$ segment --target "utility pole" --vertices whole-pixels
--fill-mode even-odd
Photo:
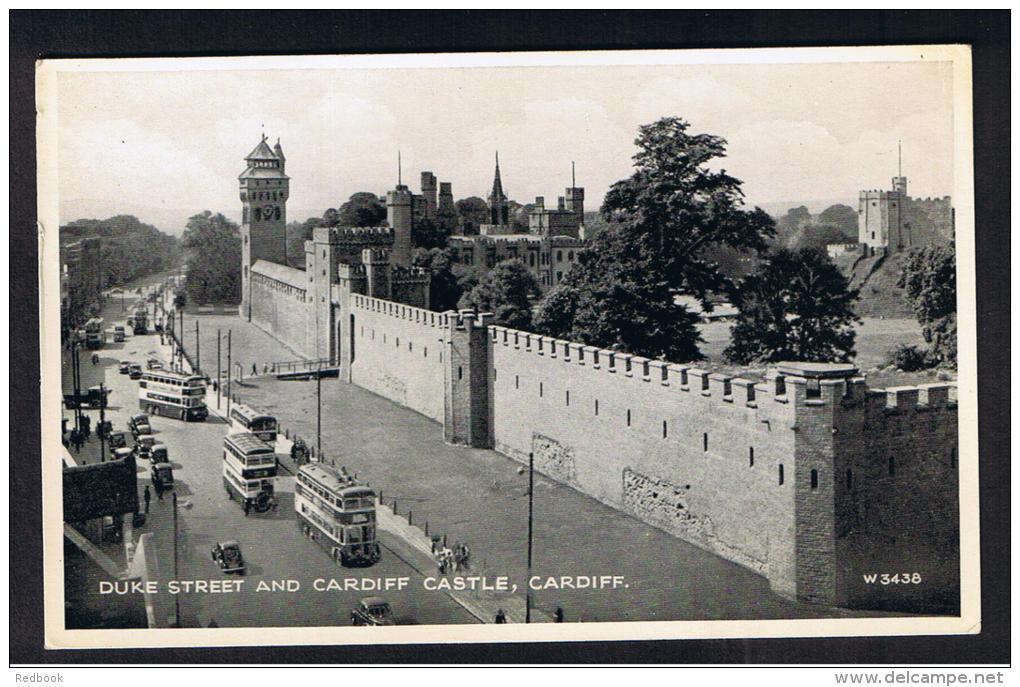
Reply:
[[[231,339],[232,330],[228,330],[227,361],[228,372],[227,377],[227,414],[229,418],[231,407],[231,376],[232,372],[231,363],[232,354]]]
[[[70,363],[72,370],[72,385],[75,402],[74,411],[75,429],[80,432],[80,379],[78,365],[79,360],[78,355],[78,345],[76,341],[72,340],[72,348],[70,358]]]
[[[195,323],[196,349],[195,363],[197,368],[194,372],[201,375],[200,341],[200,335],[199,320],[196,316]]]
[[[106,442],[105,427],[106,390],[102,382],[99,387],[100,393],[100,408],[98,432],[97,433],[100,439],[101,455],[101,462],[105,462],[105,446]]]
[[[317,384],[317,446],[316,451],[320,461],[322,460],[321,431],[321,417],[322,413],[321,392],[321,362],[316,376]]]
[[[179,532],[178,525],[178,501],[176,491],[172,491],[173,515],[174,539],[174,580],[179,579],[178,568],[178,536]],[[175,626],[180,628],[180,606],[179,602],[180,594],[174,595],[175,613]]]
[[[184,313],[183,306],[179,312],[180,325],[179,330],[179,364],[183,371],[183,340],[185,332],[183,319]]]
[[[216,384],[217,402],[217,411],[220,407],[220,396],[221,374],[221,330],[217,328],[217,353],[216,366],[217,380]]]
[[[527,551],[527,576],[528,584],[526,594],[526,623],[530,623],[531,618],[532,596],[530,582],[532,575],[533,528],[534,473],[534,457],[533,453],[529,453],[529,475],[528,498],[528,528]]]

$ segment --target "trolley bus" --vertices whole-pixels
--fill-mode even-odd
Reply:
[[[242,432],[227,435],[224,440],[223,465],[222,471],[224,487],[231,501],[236,497],[242,502],[260,512],[264,512],[275,505],[274,484],[278,469],[277,460],[274,449],[250,432]]]
[[[231,409],[230,416],[231,423],[236,431],[247,431],[254,434],[261,440],[270,444],[274,444],[276,440],[278,429],[277,419],[271,415],[261,413],[250,407],[242,404],[234,404]]]
[[[295,486],[295,509],[301,531],[329,552],[336,561],[344,565],[372,565],[380,559],[380,547],[377,539],[375,491],[365,486],[356,484],[352,478],[342,471],[321,463],[309,463],[299,469]]]
[[[142,307],[135,310],[132,323],[133,327],[133,334],[138,335],[143,335],[148,333],[147,325],[148,313],[147,308]]]
[[[208,416],[208,409],[205,403],[206,384],[204,377],[163,370],[148,370],[142,374],[139,384],[139,408],[150,415],[163,415],[187,421],[204,421]]]
[[[98,349],[102,347],[106,339],[106,335],[103,327],[105,321],[101,318],[90,318],[85,325],[85,340],[87,349]]]

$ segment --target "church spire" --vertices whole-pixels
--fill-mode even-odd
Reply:
[[[498,151],[496,151],[495,158],[495,171],[492,191],[490,195],[490,204],[494,201],[505,201],[506,197],[502,187],[500,169],[499,164]]]

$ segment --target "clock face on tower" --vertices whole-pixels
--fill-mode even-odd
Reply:
[[[267,204],[262,207],[262,214],[264,218],[268,220],[273,218],[273,214],[275,210],[275,206],[271,204]]]

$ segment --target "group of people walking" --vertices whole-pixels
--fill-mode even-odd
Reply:
[[[465,544],[459,542],[455,543],[452,549],[445,545],[440,548],[433,542],[433,552],[436,557],[437,566],[440,574],[445,574],[448,572],[459,572],[470,569],[470,557],[471,553],[469,547]]]

